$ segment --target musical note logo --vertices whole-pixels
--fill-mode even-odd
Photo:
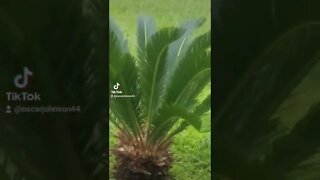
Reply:
[[[28,86],[29,82],[29,77],[33,75],[33,74],[29,69],[28,67],[24,67],[23,72],[23,74],[18,74],[14,79],[14,83],[16,87],[22,89]]]
[[[115,89],[113,90],[118,90],[120,85],[119,83],[115,83],[117,84],[113,86],[115,87],[112,87]]]

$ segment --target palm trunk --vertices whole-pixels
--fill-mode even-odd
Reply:
[[[123,133],[120,133],[118,137],[118,141],[112,151],[116,159],[116,163],[114,167],[114,177],[118,180],[169,180],[173,179],[169,173],[173,159],[169,149],[171,143],[169,142],[162,145],[158,144],[150,144],[139,141],[139,138],[135,139],[130,138]]]

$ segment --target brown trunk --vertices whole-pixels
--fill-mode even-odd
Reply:
[[[128,160],[123,160],[119,165],[115,167],[115,171],[114,175],[117,180],[170,180],[174,179],[169,175],[169,168],[167,167],[162,167],[156,166],[151,162],[146,161],[141,164],[141,169],[145,169],[145,170],[150,173],[138,172],[134,172],[130,167],[129,163],[133,163]]]
[[[173,161],[172,155],[169,150],[170,145],[171,141],[168,140],[163,143],[155,143],[157,144],[146,143],[139,138],[132,138],[122,131],[123,132],[119,132],[117,136],[118,140],[117,144],[112,149],[112,151],[115,156],[116,163],[114,169],[114,177],[118,180],[169,180],[173,179],[169,173],[170,168]]]

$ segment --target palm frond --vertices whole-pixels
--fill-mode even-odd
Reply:
[[[192,20],[188,20],[182,23],[179,27],[180,28],[185,30],[185,32],[181,37],[171,44],[170,44],[168,52],[168,58],[167,69],[173,71],[174,71],[182,58],[185,57],[185,53],[186,53],[191,42],[192,42],[191,37],[192,33],[195,29],[199,27],[205,22],[205,18],[198,18],[200,19]],[[174,72],[169,72],[171,76],[171,74]]]
[[[166,93],[165,89],[167,85],[166,77],[168,73],[165,68],[167,61],[167,55],[169,44],[176,40],[180,37],[182,33],[180,29],[174,28],[166,28],[159,31],[152,36],[147,46],[146,55],[143,59],[139,59],[138,63],[140,82],[142,95],[141,100],[144,112],[143,113],[148,125],[153,121],[155,115],[158,110],[162,105]]]
[[[282,121],[278,118],[274,118],[275,113],[282,103],[286,101],[290,98],[290,94],[301,82],[308,74],[314,65],[319,62],[319,35],[320,26],[319,22],[308,22],[294,27],[286,32],[266,49],[254,62],[229,98],[219,110],[214,121],[214,138],[216,157],[217,170],[222,172],[228,169],[227,175],[247,180],[253,170],[257,172],[251,176],[256,178],[266,174],[263,168],[270,170],[268,178],[279,178],[283,177],[283,171],[281,172],[272,167],[276,165],[275,161],[270,162],[268,167],[264,166],[274,142],[287,135],[290,131],[283,126]],[[241,171],[235,172],[232,170],[235,166],[244,167]],[[221,154],[226,154],[236,161],[230,162]],[[284,146],[289,145],[289,142],[283,142]],[[288,154],[282,155],[288,158]],[[284,164],[287,161],[282,159]],[[295,137],[291,137],[290,141]],[[231,142],[237,142],[236,144]],[[229,168],[225,167],[229,165]]]
[[[117,83],[121,84],[120,85],[120,89],[124,94],[129,95],[135,95],[135,98],[113,98],[111,92],[109,92],[109,97],[110,107],[112,111],[116,116],[118,121],[122,124],[123,128],[125,128],[134,135],[140,134],[140,123],[141,119],[140,116],[139,111],[137,111],[139,103],[139,94],[136,86],[138,79],[138,75],[136,65],[136,61],[132,56],[127,53],[126,49],[122,48],[124,40],[116,34],[122,34],[119,28],[110,28],[109,33],[109,62],[110,60],[109,68],[110,72],[109,83],[109,90]],[[117,27],[114,21],[110,26]]]
[[[200,36],[193,41],[189,47],[184,58],[183,57],[175,70],[167,90],[169,92],[167,98],[167,103],[170,104],[187,109],[191,113],[195,110],[197,99],[196,101],[197,96],[204,88],[210,81],[211,78],[210,73],[211,73],[210,66],[210,53],[206,52],[206,48],[210,47],[210,32]],[[199,130],[201,127],[201,119],[197,118],[193,118],[191,121],[187,119],[188,124],[195,125],[194,127]],[[157,126],[164,126],[160,124],[163,124],[167,121],[163,121],[163,117],[159,116],[153,123]],[[181,131],[187,127],[185,122],[179,128],[178,126],[176,133]],[[210,104],[205,103],[201,105],[208,110],[210,109]],[[200,111],[196,113],[196,117],[200,117],[205,111]],[[174,124],[175,123],[171,123],[171,126],[167,126],[167,130],[171,129]]]
[[[156,30],[156,25],[153,18],[148,16],[140,16],[138,17],[137,30],[138,52],[144,55],[145,55],[146,51],[147,45],[153,35],[155,34]]]
[[[109,17],[109,32],[113,32],[116,36],[117,42],[118,40],[118,46],[121,48],[119,48],[122,53],[128,53],[129,51],[127,46],[127,42],[123,34],[123,33],[115,22],[112,17]],[[109,44],[112,45],[108,47],[111,47],[115,44],[110,44],[110,42],[114,42],[113,41],[109,41]]]
[[[297,171],[301,165],[308,163],[309,165],[313,165],[308,159],[317,154],[320,146],[320,136],[317,129],[320,125],[319,121],[320,115],[320,103],[310,107],[310,109],[306,116],[296,124],[294,128],[289,134],[278,139],[274,141],[272,151],[269,155],[267,160],[267,164],[271,166],[284,174],[290,171],[293,173],[295,168],[298,168]],[[318,163],[317,159],[315,162]]]
[[[307,180],[311,180],[318,179],[320,176],[320,165],[319,167],[320,161],[320,157],[319,148],[316,153],[308,158],[304,161],[299,164],[294,168],[288,172],[286,174],[286,179],[295,180],[301,180],[299,179]]]
[[[188,50],[185,56],[178,65],[177,69],[175,71],[169,86],[168,89],[169,94],[167,98],[168,102],[185,106],[187,107],[189,103],[195,100],[195,95],[199,92],[209,83],[210,79],[210,71],[211,73],[210,67],[211,63],[210,62],[210,54],[205,50],[210,47],[211,41],[211,31],[200,36],[193,41]],[[183,102],[184,96],[188,96],[188,102]],[[200,83],[196,85],[194,83]],[[202,81],[200,82],[200,78]]]
[[[178,120],[181,119],[189,125],[191,125],[195,128],[199,130],[200,130],[201,126],[201,115],[190,112],[185,108],[174,105],[167,105],[167,104],[159,111],[159,115],[152,124],[153,128],[151,133],[150,134],[150,139],[154,142],[156,142],[156,140],[160,141],[163,139],[169,139],[171,138],[170,134],[168,137],[168,134],[175,124],[177,124]],[[178,127],[177,129],[181,128]],[[187,127],[186,125],[185,128]],[[176,130],[171,130],[174,131]]]
[[[141,120],[138,109],[139,101],[139,94],[136,88],[137,88],[136,84],[138,80],[138,76],[134,58],[128,54],[117,60],[123,61],[124,65],[122,71],[118,71],[116,75],[114,76],[111,75],[109,79],[109,86],[112,87],[117,83],[121,84],[120,85],[120,90],[126,95],[133,95],[136,97],[130,98],[122,98],[120,97],[116,98],[114,94],[109,93],[109,99],[111,112],[112,111],[116,116],[120,123],[121,121],[124,127],[129,126],[127,130],[131,130],[134,135],[138,135],[140,132],[140,124]],[[114,68],[110,64],[110,69]]]

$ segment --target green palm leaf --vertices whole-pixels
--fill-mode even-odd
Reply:
[[[117,45],[118,47],[119,45],[119,50],[123,53],[128,53],[129,51],[128,47],[127,46],[127,42],[123,34],[123,33],[115,22],[112,17],[109,17],[109,33],[110,31],[114,33],[118,42]],[[113,41],[109,41],[109,43],[114,42],[114,39]],[[112,45],[108,47],[111,47],[115,44],[109,44]]]
[[[143,59],[139,58],[139,64],[140,80],[139,84],[141,85],[142,99],[141,99],[144,112],[144,116],[147,121],[147,127],[153,119],[156,113],[161,106],[163,101],[166,94],[165,89],[167,85],[166,77],[168,73],[165,68],[167,61],[167,54],[170,42],[171,43],[180,37],[182,33],[180,29],[174,28],[167,28],[161,30],[153,35],[150,41],[147,46],[146,55]]]
[[[211,31],[202,35],[195,39],[188,49],[188,50],[185,56],[181,61],[175,71],[167,91],[171,92],[168,95],[168,102],[187,106],[189,102],[190,104],[196,98],[197,92],[200,92],[210,80],[211,76],[210,69],[211,65],[210,60],[210,54],[205,50],[210,47],[211,41]],[[188,101],[183,102],[184,96],[189,93],[190,98],[188,98]],[[201,82],[195,82],[201,79]],[[200,83],[196,85],[194,83]]]
[[[138,92],[136,88],[137,78],[137,71],[134,58],[128,54],[123,54],[126,52],[122,50],[121,44],[122,40],[118,38],[113,28],[110,28],[109,35],[109,40],[110,50],[109,57],[110,63],[109,67],[110,71],[109,84],[109,89],[112,89],[113,85],[119,82],[121,90],[126,94],[133,95],[137,96],[134,98],[112,98],[111,91],[109,94],[110,107],[112,111],[117,117],[117,118],[124,128],[128,131],[135,135],[139,134],[140,130],[139,129],[139,115],[137,110],[139,101],[138,100],[139,96]],[[118,34],[122,34],[119,29],[115,29]],[[112,26],[116,26],[114,22]]]
[[[265,163],[268,169],[275,169],[273,173],[279,177],[293,179],[292,175],[294,174],[296,178],[300,178],[305,177],[317,175],[319,173],[308,173],[308,176],[306,176],[307,173],[301,173],[301,171],[308,171],[309,168],[317,168],[317,164],[319,163],[319,159],[315,158],[318,156],[318,150],[320,147],[320,136],[317,129],[319,125],[320,109],[320,103],[315,105],[311,106],[305,117],[296,124],[290,133],[286,135],[276,139],[273,143],[272,150],[268,155]],[[308,168],[307,163],[309,166]]]
[[[189,113],[193,112],[197,101],[196,98],[202,89],[209,83],[211,78],[210,63],[210,54],[204,50],[210,46],[210,33],[205,33],[205,34],[195,39],[189,47],[185,57],[182,59],[169,82],[168,90],[167,103],[171,104],[188,109]],[[162,124],[167,124],[167,131],[175,124],[173,123],[169,124],[162,119],[166,118],[159,116],[161,117],[156,118],[153,125],[162,127]],[[201,119],[197,118],[192,118],[194,119],[189,119],[188,123],[195,125],[194,127],[199,130],[201,126]],[[181,127],[177,128],[186,127],[184,122]],[[207,103],[207,107],[211,107]],[[197,115],[201,116],[201,114],[197,114]],[[176,117],[175,121],[178,119]],[[160,113],[161,115],[164,113]]]
[[[138,19],[137,35],[138,51],[139,52],[145,55],[146,51],[147,45],[153,35],[155,34],[156,30],[156,26],[153,18],[148,16],[140,16]]]
[[[277,145],[278,152],[286,152],[278,156],[273,150],[283,137],[288,138],[280,143],[289,148],[291,143],[293,143],[291,147],[297,147],[300,141],[298,137],[293,135],[290,129],[286,128],[283,123],[288,116],[278,116],[277,112],[281,105],[290,99],[295,88],[300,86],[302,80],[306,78],[315,64],[319,63],[319,49],[320,51],[319,36],[320,24],[317,22],[310,22],[294,27],[286,32],[266,49],[259,58],[255,60],[237,87],[229,97],[224,106],[219,108],[215,121],[213,121],[215,134],[214,139],[215,144],[214,148],[216,153],[216,171],[225,173],[232,177],[240,179],[261,178],[262,175],[268,179],[281,178],[288,169],[290,165],[296,165],[287,161],[289,149],[283,150]],[[238,173],[225,171],[235,167],[245,167]],[[281,169],[280,166],[287,167],[287,169]],[[250,174],[254,168],[255,174]],[[303,115],[299,120],[303,121]],[[315,153],[309,151],[309,155]],[[293,155],[289,157],[297,157],[297,155]],[[226,158],[234,160],[230,162]],[[296,152],[302,153],[301,149]],[[281,156],[287,158],[282,160]],[[268,175],[265,173],[268,169]]]
[[[205,19],[204,18],[200,18],[196,20],[189,20],[182,23],[179,28],[180,28],[186,31],[185,32],[181,37],[171,44],[170,43],[168,54],[168,60],[167,69],[173,71],[174,71],[176,67],[179,63],[182,58],[184,57],[187,50],[190,45],[191,40],[191,36],[190,36],[194,30],[202,25],[205,21]],[[170,74],[174,72],[169,72]]]

